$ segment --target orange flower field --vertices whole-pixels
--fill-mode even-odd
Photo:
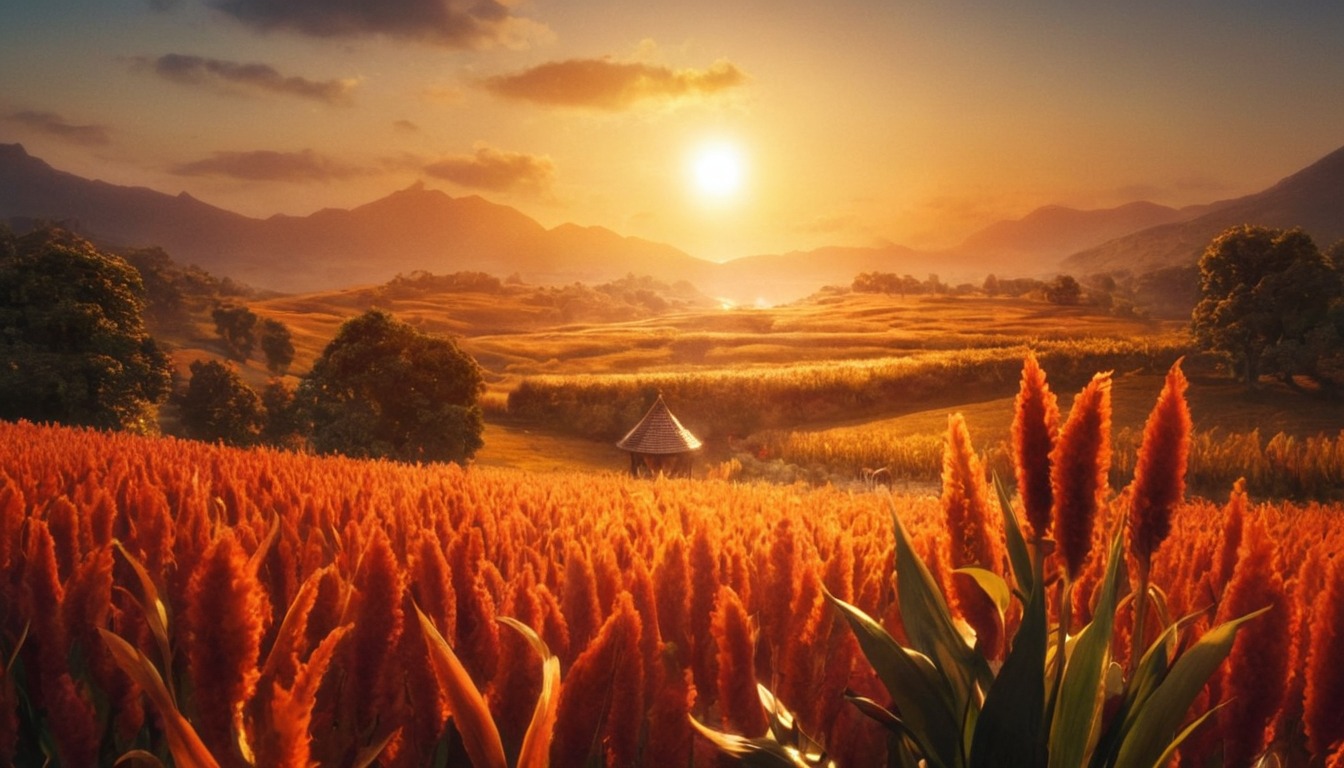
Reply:
[[[763,683],[839,766],[887,766],[888,732],[845,699],[845,691],[883,702],[885,689],[825,593],[857,606],[905,643],[894,573],[893,511],[993,665],[1003,658],[1022,616],[1017,605],[1002,618],[957,568],[972,563],[1010,578],[1001,522],[981,512],[990,494],[965,423],[952,419],[942,498],[702,481],[636,481],[623,476],[541,475],[490,469],[359,461],[25,424],[0,425],[0,765],[109,766],[125,755],[141,764],[246,766],[463,765],[481,753],[479,721],[493,720],[507,765],[583,766],[711,766],[722,759],[713,744],[693,731],[690,718],[722,731],[757,736],[767,727],[756,685]],[[1090,621],[1107,543],[1130,514],[1142,517],[1142,545],[1129,555],[1131,578],[1156,586],[1148,643],[1169,623],[1193,615],[1182,639],[1267,606],[1271,610],[1246,624],[1189,715],[1223,705],[1179,747],[1182,765],[1248,765],[1268,748],[1286,765],[1340,764],[1344,721],[1344,545],[1337,506],[1257,504],[1237,489],[1224,501],[1175,500],[1168,521],[1140,509],[1132,497],[1171,498],[1140,457],[1139,473],[1150,478],[1120,493],[1065,477],[1054,490],[1101,501],[1089,528],[1070,527],[1060,545],[1074,589],[1072,627]],[[548,748],[522,748],[539,698],[552,706]],[[1129,659],[1132,601],[1121,601],[1115,621],[1115,659]],[[1070,446],[1088,426],[1061,428],[1053,466],[1068,473]],[[559,660],[560,684],[543,695],[543,645]],[[1017,510],[1039,545],[1047,509]],[[443,637],[471,686],[454,677],[434,637]],[[498,620],[503,616],[533,629],[540,644]],[[1090,387],[1103,398],[1110,384],[1099,377]]]

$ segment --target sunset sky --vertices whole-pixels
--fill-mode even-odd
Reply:
[[[0,142],[18,142],[59,169],[116,183],[190,195],[254,217],[360,205],[420,181],[456,196],[475,194],[516,207],[548,226],[570,221],[673,244],[696,256],[717,259],[838,244],[951,245],[983,225],[1051,203],[1098,209],[1140,199],[1176,206],[1254,193],[1344,144],[1344,3],[1233,0],[1146,0],[1121,5],[1027,0],[1015,3],[754,0],[651,3],[628,0],[12,0],[0,6]]]

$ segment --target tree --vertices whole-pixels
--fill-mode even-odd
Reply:
[[[261,320],[260,336],[259,341],[266,363],[267,368],[275,375],[283,375],[293,361],[295,352],[290,331],[286,325],[279,321],[271,318]]]
[[[304,445],[304,423],[293,391],[281,378],[272,378],[261,392],[261,400],[265,413],[265,423],[261,435],[261,442],[277,447],[297,449]]]
[[[179,401],[184,432],[189,438],[206,441],[220,441],[232,445],[249,446],[259,442],[266,415],[261,399],[241,378],[232,366],[216,361],[198,361],[191,363],[191,378],[186,392]]]
[[[1044,287],[1045,298],[1051,303],[1063,306],[1071,306],[1076,305],[1080,302],[1082,294],[1081,286],[1075,278],[1070,275],[1059,275]]]
[[[1297,373],[1318,377],[1317,362],[1339,345],[1331,318],[1331,309],[1341,298],[1341,281],[1306,233],[1299,229],[1285,230],[1245,225],[1226,230],[1210,243],[1200,260],[1201,298],[1192,315],[1192,328],[1199,345],[1230,356],[1244,383],[1253,387],[1263,373],[1276,373],[1288,378]]]
[[[311,438],[314,449],[322,453],[341,453],[359,457],[382,457],[413,461],[468,461],[482,445],[483,420],[477,399],[483,388],[480,366],[450,339],[427,335],[377,309],[345,322],[301,382],[297,397],[311,424]]]
[[[212,317],[215,323],[217,333],[225,343],[230,357],[239,362],[244,362],[249,358],[256,341],[256,328],[259,321],[258,316],[245,306],[227,305],[219,305],[212,312]]]
[[[90,243],[59,228],[47,227],[17,238],[6,234],[0,252],[0,419],[18,419],[150,432],[157,430],[153,407],[168,395],[171,385],[171,362],[145,330],[143,288],[138,273],[122,259],[98,251]]]

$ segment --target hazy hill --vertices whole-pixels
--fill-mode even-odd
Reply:
[[[300,292],[384,282],[400,273],[422,270],[441,273],[475,269],[499,275],[516,274],[537,283],[598,282],[619,278],[633,271],[669,281],[700,277],[713,266],[669,246],[621,236],[604,229],[564,225],[549,231],[517,210],[473,196],[457,198],[417,185],[351,210],[327,209],[303,217],[279,215],[262,220],[228,212],[182,194],[176,197],[147,189],[118,186],[62,172],[27,154],[20,145],[0,145],[0,219],[50,219],[67,222],[81,233],[105,245],[134,246],[160,245],[177,260],[266,289]]]
[[[1151,227],[1186,220],[1198,214],[1203,209],[1177,209],[1143,201],[1108,209],[1082,210],[1053,205],[1039,208],[1020,219],[996,222],[971,235],[954,250],[966,259],[988,265],[996,262],[1003,266],[999,271],[1029,273],[1058,271],[1062,259],[1083,249]]]
[[[1217,204],[1209,211],[1187,221],[1163,225],[1124,236],[1069,256],[1064,263],[1066,270],[1084,273],[1124,269],[1143,272],[1169,266],[1186,265],[1196,262],[1212,238],[1230,226],[1252,224],[1283,228],[1303,227],[1322,249],[1344,237],[1344,147],[1261,192]]]

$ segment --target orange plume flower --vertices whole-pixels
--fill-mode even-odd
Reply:
[[[1056,396],[1047,385],[1045,373],[1038,364],[1034,354],[1029,352],[1023,366],[1020,389],[1015,401],[1015,412],[1012,427],[1012,441],[1018,491],[1021,497],[1027,520],[1036,539],[1044,538],[1050,530],[1053,493],[1051,482],[1051,454],[1058,431],[1059,413]]]
[[[1315,755],[1327,754],[1332,746],[1344,739],[1344,663],[1340,663],[1344,656],[1344,558],[1336,557],[1330,565],[1325,587],[1316,597],[1313,607],[1314,618],[1311,636],[1311,645],[1306,659],[1307,679],[1304,704],[1304,723],[1310,750]]]
[[[643,713],[643,669],[639,651],[640,619],[629,594],[624,592],[617,598],[614,609],[593,640],[574,662],[562,684],[550,755],[553,768],[579,768],[589,764],[591,748],[596,740],[605,754],[605,765],[633,765]]]
[[[730,731],[754,737],[763,734],[766,729],[766,721],[757,692],[754,662],[756,633],[741,601],[731,587],[720,588],[713,617],[713,633],[718,642],[718,698],[724,727]]]
[[[969,432],[961,413],[949,415],[943,462],[941,503],[946,523],[949,562],[953,569],[973,566],[999,573],[998,553],[995,547],[988,504],[988,493],[981,464],[972,447]],[[1000,658],[1003,649],[1002,624],[997,608],[972,577],[964,574],[953,574],[951,579],[952,591],[958,610],[976,632],[978,649],[988,658]]]
[[[225,529],[204,554],[190,580],[187,622],[191,629],[187,653],[197,713],[199,737],[214,755],[234,754],[233,729],[260,675],[258,662],[266,618],[270,615],[269,601],[261,585],[248,567],[248,555],[238,543],[231,529]]]
[[[1108,488],[1107,477],[1110,463],[1111,401],[1111,373],[1101,373],[1094,376],[1075,399],[1051,456],[1051,481],[1053,497],[1053,514],[1055,538],[1069,579],[1077,576],[1087,558],[1092,544],[1095,519]]]
[[[1184,499],[1186,471],[1190,447],[1191,418],[1185,395],[1188,384],[1177,360],[1168,372],[1164,386],[1146,423],[1138,456],[1130,500],[1129,527],[1130,550],[1145,571],[1150,568],[1152,556],[1170,533],[1172,511]]]
[[[1223,622],[1271,606],[1268,613],[1244,626],[1238,634],[1221,676],[1223,704],[1217,715],[1224,746],[1224,763],[1228,765],[1250,765],[1264,745],[1266,727],[1283,698],[1288,669],[1289,637],[1287,631],[1289,621],[1284,584],[1279,572],[1274,545],[1264,527],[1257,522],[1248,528],[1236,570],[1219,607],[1218,621]]]

